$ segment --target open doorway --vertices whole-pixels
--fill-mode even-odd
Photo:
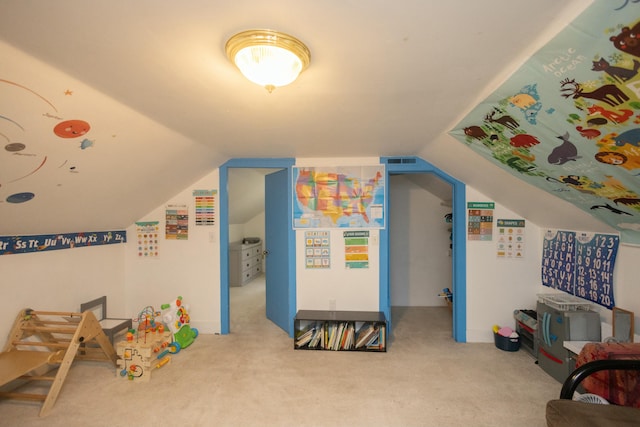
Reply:
[[[466,241],[465,185],[429,163],[417,157],[382,157],[380,162],[386,165],[387,183],[392,175],[415,174],[432,174],[451,186],[452,202],[451,268],[453,301],[452,306],[453,315],[452,320],[452,334],[455,341],[460,342],[466,342]],[[389,243],[392,237],[388,227],[380,232],[381,261],[380,266],[380,308],[386,315],[391,333],[393,333],[393,317],[391,311],[390,259]],[[389,217],[389,202],[387,204],[385,215]],[[390,191],[387,185],[387,192]]]
[[[389,249],[390,298],[393,322],[403,321],[404,324],[417,329],[422,326],[412,322],[423,322],[419,319],[429,319],[430,333],[441,333],[447,336],[452,336],[452,300],[451,296],[452,282],[452,186],[431,173],[408,174],[391,175],[389,181]]]
[[[232,159],[220,167],[220,222],[221,302],[221,333],[228,334],[231,329],[231,310],[230,285],[244,285],[248,281],[231,280],[230,267],[230,252],[240,244],[241,251],[246,245],[241,243],[248,238],[250,242],[260,242],[257,249],[269,254],[266,261],[262,261],[258,268],[264,271],[264,275],[257,274],[252,263],[251,283],[264,278],[265,309],[267,318],[292,336],[293,330],[293,319],[295,312],[295,265],[293,261],[295,254],[295,242],[291,222],[291,216],[286,214],[290,209],[291,168],[293,159]],[[251,248],[256,251],[255,244]],[[265,223],[271,224],[266,228]]]

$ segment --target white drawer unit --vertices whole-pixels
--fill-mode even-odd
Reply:
[[[241,286],[249,282],[262,273],[263,268],[262,265],[262,242],[244,244],[241,242],[230,243],[229,258],[229,286]]]

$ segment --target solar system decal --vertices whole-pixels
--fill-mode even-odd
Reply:
[[[618,230],[623,242],[640,244],[640,0],[602,0],[595,2],[544,47],[537,52],[491,95],[475,108],[449,133],[490,161],[519,178],[575,205]]]
[[[35,252],[83,247],[125,243],[126,241],[126,230],[116,231],[90,232],[38,235],[18,236],[0,236],[0,255],[4,255]]]
[[[92,125],[82,117],[66,117],[51,100],[21,82],[13,81],[0,78],[0,98],[8,102],[3,103],[0,112],[0,156],[0,203],[17,204],[28,203],[41,195],[31,188],[35,181],[29,179],[36,176],[38,183],[46,182],[50,184],[52,190],[62,185],[60,179],[61,174],[78,174],[81,160],[74,152],[88,149],[94,145],[94,141],[88,138]],[[61,89],[58,94],[59,99],[70,99],[73,95],[73,90]]]

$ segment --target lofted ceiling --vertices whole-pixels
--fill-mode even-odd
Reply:
[[[508,174],[448,134],[454,125],[514,72],[524,61],[592,3],[588,0],[517,2],[507,0],[461,1],[314,1],[300,0],[248,1],[186,0],[182,2],[139,0],[114,0],[109,2],[6,0],[0,18],[0,135],[4,149],[0,153],[0,235],[29,234],[117,229],[126,227],[230,158],[252,157],[344,158],[348,157],[419,156],[519,214],[541,225],[575,229],[611,229],[584,211]],[[231,35],[250,28],[271,28],[294,35],[306,43],[311,52],[311,65],[295,83],[270,93],[246,80],[225,57],[224,44]]]

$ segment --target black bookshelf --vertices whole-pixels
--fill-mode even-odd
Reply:
[[[386,316],[381,312],[359,311],[335,311],[313,310],[299,310],[294,321],[294,349],[299,350],[355,351],[380,352],[386,352],[387,332]]]

